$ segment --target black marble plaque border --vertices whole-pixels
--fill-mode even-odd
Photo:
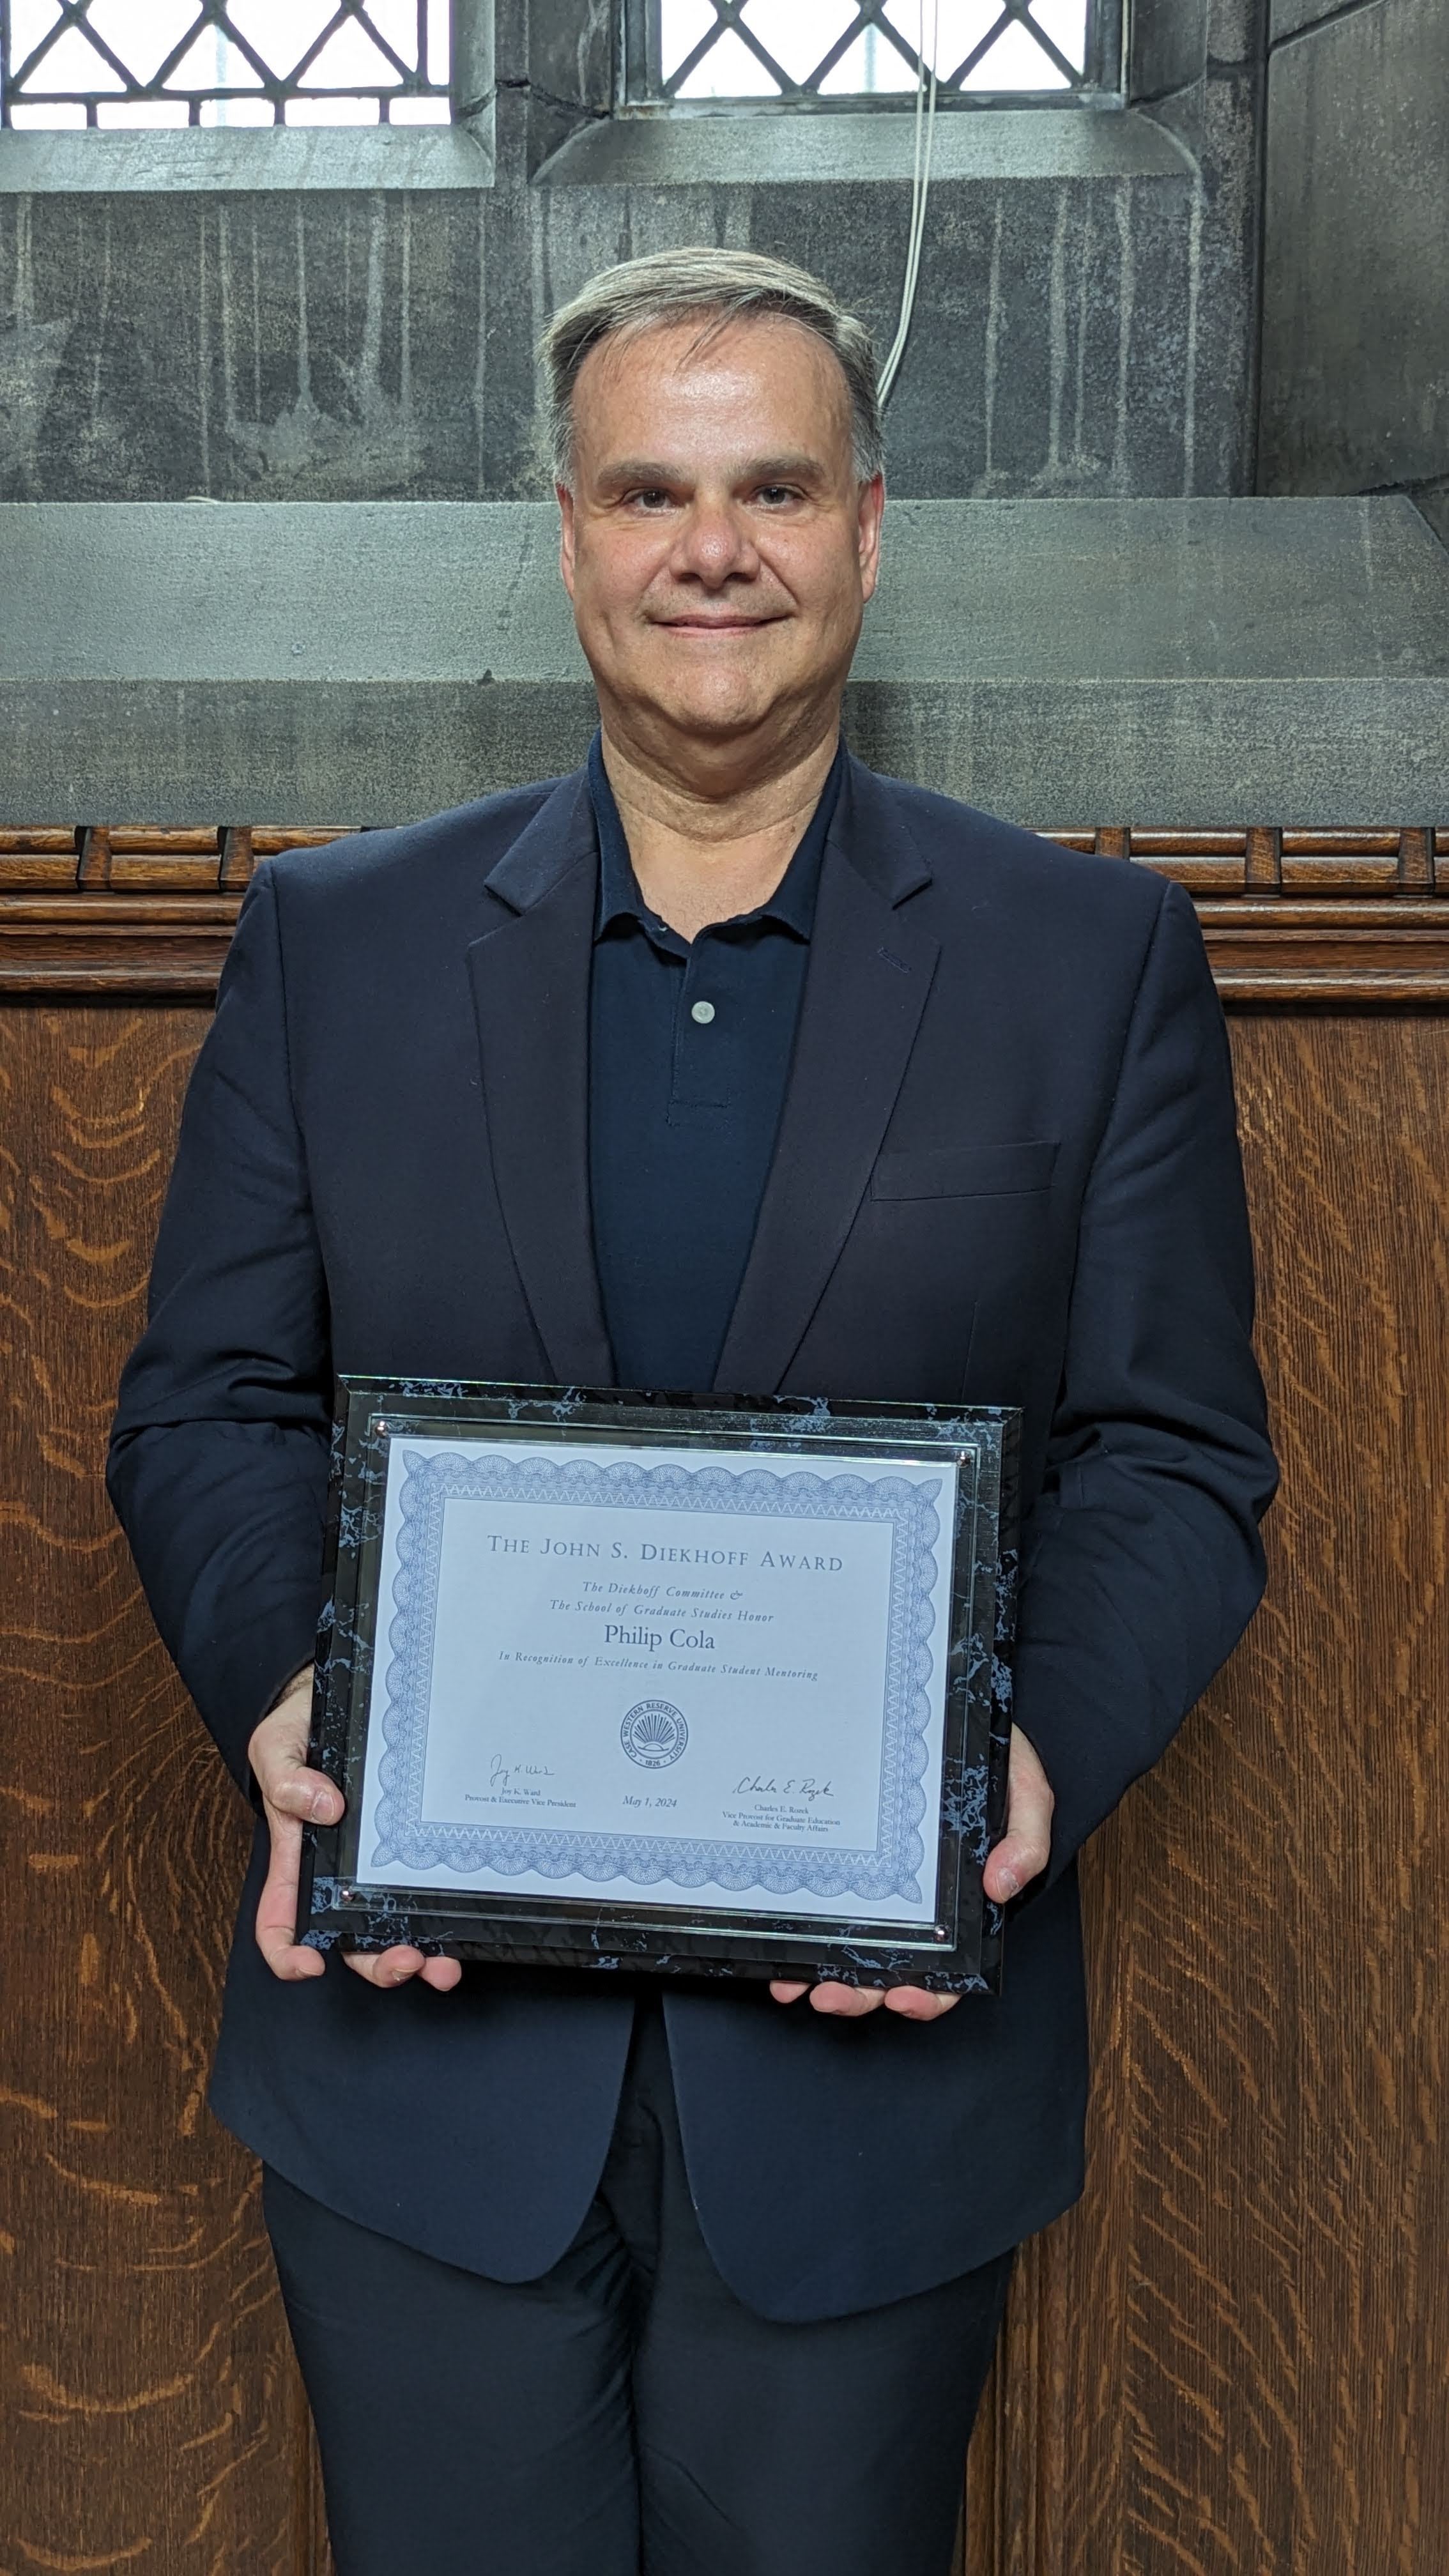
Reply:
[[[338,1827],[307,1828],[297,1937],[312,1947],[378,1951],[402,1942],[462,1960],[668,1976],[827,1979],[859,1985],[920,1985],[939,1992],[998,1991],[1002,1965],[1002,1909],[985,1897],[981,1870],[1003,1827],[1011,1714],[1011,1665],[1016,1583],[1020,1415],[1010,1408],[540,1386],[351,1375],[339,1379],[331,1470],[325,1590],[314,1679],[310,1761],[342,1787],[348,1808]],[[948,1457],[960,1466],[952,1571],[935,1922],[920,1929],[715,1906],[604,1902],[568,1895],[371,1886],[359,1866],[360,1813],[379,1599],[383,1508],[392,1439],[514,1437],[521,1431],[542,1443],[731,1447],[804,1457],[823,1447],[871,1456]]]

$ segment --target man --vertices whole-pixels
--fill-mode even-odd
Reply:
[[[1250,1343],[1251,1274],[1225,1037],[1190,904],[1154,874],[1075,855],[855,764],[839,745],[841,695],[878,564],[883,502],[875,379],[866,334],[812,278],[745,254],[686,250],[599,277],[548,332],[564,576],[597,688],[602,724],[586,771],[259,871],[188,1100],[156,1261],[150,1325],[125,1375],[110,1481],[163,1635],[259,1820],[213,2089],[219,2115],[265,2159],[267,2220],[319,2433],[339,2576],[945,2576],[963,2460],[1015,2244],[1079,2191],[1086,2056],[1074,1855],[1204,1688],[1257,1603],[1273,1470]],[[339,1815],[340,1794],[304,1763],[332,1370],[1019,1403],[1025,1414],[1025,1529],[1009,1820],[986,1883],[1013,1910],[1000,2000],[784,1986],[674,1987],[476,1968],[406,1950],[327,1961],[292,1940],[301,1821]]]

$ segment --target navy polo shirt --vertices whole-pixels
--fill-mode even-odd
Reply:
[[[589,777],[599,839],[600,873],[590,1001],[590,1178],[595,1259],[618,1385],[702,1391],[711,1386],[751,1246],[782,1109],[807,966],[821,862],[843,775],[844,752],[839,750],[811,822],[769,902],[685,941],[643,903],[597,735],[589,754]]]

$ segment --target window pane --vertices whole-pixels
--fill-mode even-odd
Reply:
[[[91,0],[86,21],[125,65],[139,85],[149,84],[171,53],[196,26],[199,15],[195,0],[145,0],[142,6],[135,0]]]
[[[38,43],[59,23],[61,12],[58,0],[11,0],[11,60],[18,73]]]
[[[687,98],[720,97],[779,96],[778,85],[735,31],[726,31],[680,87],[677,95]]]
[[[1072,91],[1084,82],[1094,0],[928,0],[917,0],[746,0],[737,17],[729,0],[659,0],[660,60],[654,75],[661,94],[692,98],[792,97],[803,90],[838,99],[857,97],[907,98],[916,85],[918,51],[931,58],[942,89],[973,94]],[[754,36],[778,71],[776,78],[751,51],[740,30]]]
[[[987,54],[961,85],[968,90],[1050,90],[1070,87],[1069,80],[1020,21],[1013,21],[1004,34],[994,41]]]
[[[167,78],[166,89],[189,92],[231,88],[250,89],[261,88],[261,79],[244,53],[217,30],[208,26],[200,33]]]
[[[450,103],[447,98],[430,96],[394,96],[389,103],[388,114],[390,123],[396,125],[449,124],[451,115]]]
[[[276,122],[272,101],[262,98],[234,98],[230,99],[206,99],[201,102],[199,113],[200,124],[205,127],[252,127],[271,126]]]
[[[85,127],[87,120],[85,107],[79,104],[59,103],[40,105],[16,103],[10,111],[11,122],[15,128],[29,130],[53,130]]]
[[[917,90],[919,79],[890,40],[876,28],[864,32],[820,83],[821,95],[860,94],[870,95]]]
[[[319,88],[335,89],[392,86],[398,75],[376,43],[355,19],[350,19],[336,33],[329,37],[301,77],[301,86],[308,91]]]
[[[941,0],[935,68],[940,79],[949,79],[984,39],[1008,24],[999,0]],[[921,17],[919,0],[887,0],[881,14],[895,27],[914,50],[921,42]],[[925,48],[930,56],[934,12],[928,0],[925,18]],[[1082,0],[1074,0],[1080,10]]]
[[[782,10],[778,0],[749,0],[742,17],[793,81],[805,83],[837,40],[858,18],[855,0],[796,0],[788,10]]]
[[[699,42],[720,26],[712,0],[661,0],[661,75],[666,83],[672,81],[680,66]]]
[[[1080,0],[1032,0],[1032,14],[1075,70],[1080,73],[1085,64],[1085,11]]]
[[[327,28],[336,14],[334,0],[230,0],[228,13],[234,26],[278,76],[285,78]]]
[[[445,86],[451,79],[451,0],[428,0],[427,37],[428,49],[427,78],[434,84]]]
[[[416,0],[368,0],[367,16],[373,30],[396,55],[408,70],[414,72],[418,69],[418,12]],[[389,67],[388,79],[396,79],[396,73]]]
[[[80,92],[90,95],[123,90],[125,84],[76,25],[66,28],[38,65],[27,86],[45,92]]]
[[[288,126],[334,126],[375,125],[380,122],[379,101],[375,98],[352,98],[340,96],[306,98],[301,96],[288,99],[285,106],[285,121]]]
[[[9,0],[0,55],[0,123],[79,126],[89,121],[111,127],[166,128],[191,121],[193,100],[208,126],[277,123],[277,108],[304,90],[312,103],[287,121],[311,124],[377,122],[382,96],[403,104],[399,122],[447,123],[452,0]],[[261,94],[228,114],[229,95]],[[115,107],[97,120],[94,111],[103,100]],[[426,62],[419,55],[423,28],[427,31]]]
[[[124,100],[98,103],[97,126],[103,128],[129,128],[133,129],[185,127],[189,119],[189,107],[183,99],[171,101]]]

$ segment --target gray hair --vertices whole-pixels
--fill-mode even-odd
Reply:
[[[549,450],[555,482],[569,486],[574,472],[573,396],[583,361],[604,340],[700,317],[704,339],[740,316],[778,316],[804,325],[830,349],[844,373],[851,408],[853,462],[860,481],[872,480],[883,468],[883,441],[875,355],[868,331],[817,277],[791,264],[750,252],[699,246],[668,250],[612,266],[592,279],[550,322],[539,343],[547,378]]]

